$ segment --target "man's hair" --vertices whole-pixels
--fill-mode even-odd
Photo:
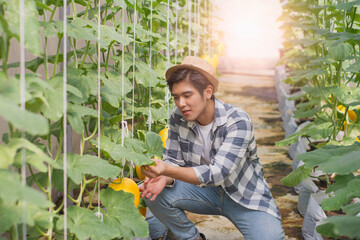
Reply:
[[[167,80],[167,83],[171,92],[172,92],[173,85],[182,81],[187,81],[193,86],[197,89],[201,96],[203,97],[203,91],[208,87],[206,86],[210,85],[214,87],[211,83],[204,75],[199,72],[195,70],[187,69],[179,69],[173,73]],[[212,95],[211,99],[214,100],[214,95]]]

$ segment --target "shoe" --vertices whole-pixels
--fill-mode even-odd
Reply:
[[[206,238],[204,234],[202,233],[200,233],[200,236],[202,240],[206,240]]]

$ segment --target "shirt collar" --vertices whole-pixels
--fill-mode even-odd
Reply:
[[[215,123],[214,126],[218,127],[224,125],[227,121],[227,113],[223,102],[220,100],[216,98],[215,99],[215,120],[214,118]],[[187,126],[196,132],[197,132],[196,125],[195,121],[186,121],[186,120],[181,114],[181,121],[187,122]]]

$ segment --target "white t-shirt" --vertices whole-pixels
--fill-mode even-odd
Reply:
[[[201,141],[202,139],[203,147],[203,151],[201,157],[201,164],[208,165],[211,163],[210,159],[211,143],[210,132],[213,126],[214,122],[214,121],[207,125],[200,125],[196,120],[196,124],[199,130]]]

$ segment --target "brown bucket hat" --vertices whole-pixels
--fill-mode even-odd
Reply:
[[[180,69],[188,69],[195,70],[199,72],[205,76],[210,82],[213,85],[214,89],[214,93],[217,91],[218,87],[218,83],[219,83],[216,77],[216,70],[210,63],[205,60],[198,57],[192,56],[188,56],[186,57],[185,57],[182,63],[169,68],[166,72],[165,74],[166,80],[168,80],[172,74],[176,71]]]

